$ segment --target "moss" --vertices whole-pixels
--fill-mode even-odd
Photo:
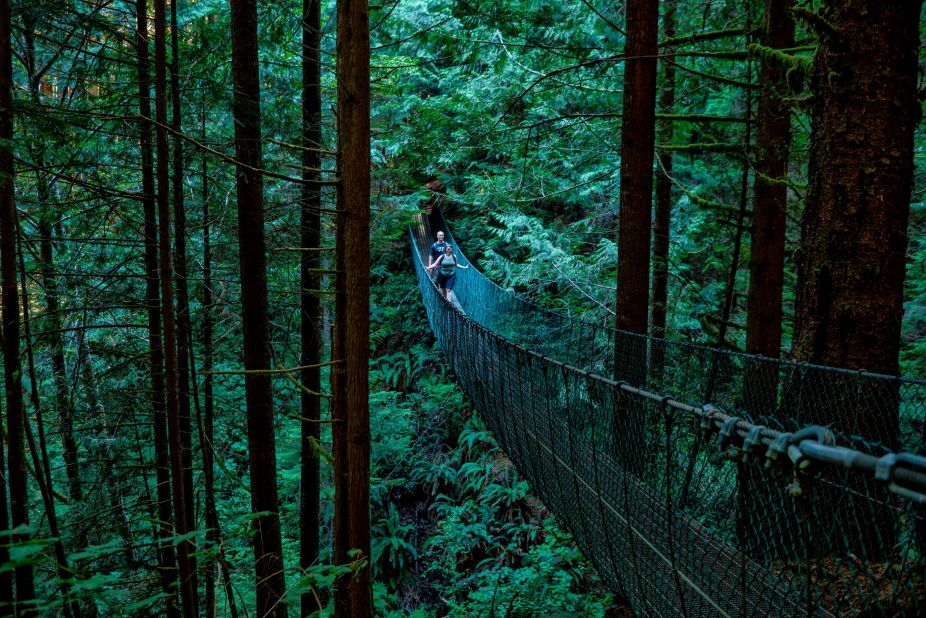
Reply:
[[[791,14],[794,19],[801,22],[820,37],[827,37],[838,38],[838,33],[836,28],[821,15],[819,13],[805,7],[795,7],[791,10]]]
[[[789,88],[794,94],[804,91],[811,68],[811,62],[809,58],[790,54],[778,49],[757,44],[749,45],[749,52],[763,61],[776,64],[785,69],[786,81]]]

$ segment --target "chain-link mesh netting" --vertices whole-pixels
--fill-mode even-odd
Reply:
[[[418,278],[430,323],[461,384],[494,435],[544,503],[561,519],[609,586],[643,615],[713,616],[818,615],[926,615],[924,559],[926,548],[926,459],[911,454],[891,455],[891,447],[916,452],[921,447],[926,383],[770,360],[685,344],[634,336],[549,313],[497,287],[474,268],[459,271],[456,292],[463,314],[441,298],[422,266],[435,230],[443,229],[463,265],[468,263],[436,211],[412,230]]]

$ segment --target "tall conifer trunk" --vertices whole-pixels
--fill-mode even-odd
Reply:
[[[750,280],[747,302],[746,351],[767,358],[746,358],[744,372],[744,406],[756,423],[771,424],[768,420],[777,417],[779,366],[776,361],[780,355],[782,331],[782,308],[787,197],[787,165],[790,148],[791,111],[787,98],[786,68],[769,53],[763,53],[759,74],[760,93],[756,118],[757,130],[753,214],[751,226]],[[781,484],[781,479],[769,479],[767,472],[752,465],[740,464],[738,471],[737,516],[737,536],[742,549],[748,556],[761,557],[768,538],[761,531],[771,528],[787,529],[794,525],[789,513],[780,508],[777,486]],[[762,45],[771,49],[785,49],[793,46],[795,25],[791,16],[792,0],[766,0]]]
[[[61,535],[54,500],[50,463],[48,455],[46,438],[33,350],[27,278],[22,246],[22,230],[17,224],[17,254],[19,267],[22,305],[22,316],[29,378],[31,390],[30,396],[34,411],[38,437],[37,443],[29,421],[24,424],[25,433],[41,498],[44,506],[50,534],[54,540],[53,544],[58,578],[58,586],[62,596],[62,605],[61,610],[66,618],[81,618],[82,614],[79,603],[71,597],[71,583],[74,573],[69,566],[67,556]],[[87,615],[96,615],[95,610],[90,610]]]
[[[812,127],[809,175],[810,185],[802,223],[793,355],[802,361],[891,375],[898,375],[908,218],[913,172],[913,135],[920,115],[917,82],[921,1],[883,2],[872,0],[825,1],[819,13],[819,41],[812,70]],[[899,421],[899,392],[897,383],[849,374],[807,372],[797,385],[789,386],[783,412],[803,423],[830,424],[844,432],[897,448]],[[890,511],[853,498],[854,492],[823,489],[817,495],[831,521],[815,523],[821,537],[810,539],[816,552],[844,551],[851,538],[850,552],[872,559],[892,550],[895,531]]]
[[[760,94],[756,119],[757,131],[753,213],[751,229],[750,280],[747,302],[746,352],[776,359],[780,356],[782,333],[782,308],[787,200],[787,165],[790,148],[791,110],[787,98],[786,68],[766,53],[762,60],[759,75]],[[754,414],[772,414],[776,406],[778,379],[777,365],[758,362],[747,366],[744,398],[747,409]],[[794,0],[766,0],[763,46],[773,49],[785,49],[794,46],[795,26],[790,13]]]
[[[11,0],[0,0],[0,141],[0,172],[0,212],[1,221],[5,220],[7,210],[15,211],[14,190],[14,162],[11,139],[13,134],[12,111],[12,64],[11,31]],[[0,616],[11,616],[15,613],[14,598],[14,580],[12,571],[5,571],[0,574]],[[13,487],[9,484],[7,474],[0,474],[0,530],[11,530],[10,517],[7,510],[8,498],[8,486],[12,498]],[[6,440],[0,440],[0,472],[7,470],[6,464],[12,454],[13,448],[8,447],[11,435],[7,433]],[[9,562],[8,543],[0,543],[0,562],[5,563]],[[6,308],[6,302],[4,298],[1,304]],[[0,330],[5,331],[5,321]],[[0,413],[0,421],[4,420]],[[22,462],[22,454],[18,460]]]
[[[321,192],[318,184],[309,184],[318,180],[321,163],[320,149],[322,141],[321,122],[320,46],[320,0],[303,0],[302,57],[303,90],[302,95],[302,159],[304,184],[301,188],[301,347],[302,383],[315,394],[321,391],[321,371],[318,366],[322,353],[320,287]],[[319,458],[312,443],[320,441],[320,397],[302,390],[301,395],[302,426],[301,439],[301,489],[300,522],[301,528],[300,567],[306,571],[319,561],[319,509],[320,473]],[[308,592],[301,597],[301,612],[304,617],[322,609],[315,594]]]
[[[658,0],[634,0],[627,4],[627,42],[625,50],[625,68],[620,158],[620,217],[616,328],[645,335],[647,331],[648,314],[650,258],[650,240],[655,142],[655,121],[658,8]],[[641,366],[636,364],[642,357],[629,359],[633,363],[626,369],[630,378],[641,378]]]
[[[157,155],[156,171],[159,254],[159,267],[164,359],[164,371],[169,448],[173,495],[174,525],[177,535],[182,536],[188,534],[186,509],[188,488],[185,481],[181,432],[176,331],[174,304],[173,265],[171,245],[170,188],[170,168],[167,126],[167,100],[166,9],[165,0],[154,0],[156,149]],[[191,555],[195,549],[191,539],[185,539],[177,543],[177,563],[179,568],[181,605],[186,616],[195,615],[196,601],[195,577]]]
[[[172,0],[170,12],[171,30],[171,44],[170,81],[172,117],[171,125],[175,133],[173,143],[172,175],[175,240],[175,274],[177,291],[177,366],[180,455],[183,473],[185,529],[190,532],[195,529],[195,510],[192,465],[192,439],[190,378],[191,368],[189,349],[191,334],[186,249],[186,216],[184,194],[184,163],[179,65],[179,30],[177,22],[177,0]],[[190,552],[189,563],[191,581],[190,588],[194,592],[194,611],[198,603],[196,576],[196,557]]]
[[[261,119],[257,32],[257,0],[231,0],[232,52],[232,67],[234,86],[233,106],[236,156],[241,165],[236,168],[240,273],[242,285],[242,318],[244,349],[245,381],[252,510],[264,514],[254,519],[254,543],[258,615],[282,617],[288,615],[283,599],[286,590],[283,566],[277,483],[271,376],[267,372],[270,368],[270,347],[264,225],[263,180],[261,174]]]
[[[798,282],[793,356],[809,362],[893,375],[898,375],[907,234],[913,167],[913,136],[920,114],[917,86],[920,1],[882,2],[871,0],[825,1],[819,14],[832,30],[821,32],[812,75],[813,101],[809,192],[804,214],[798,264]],[[819,423],[838,422],[838,426],[893,447],[896,443],[898,418],[896,404],[879,410],[870,403],[855,406],[835,405],[802,420]]]
[[[10,512],[10,528],[29,525],[28,511],[27,466],[25,458],[24,440],[26,419],[23,396],[22,371],[20,352],[20,319],[16,256],[16,211],[14,181],[15,175],[13,149],[11,17],[9,0],[0,0],[0,274],[2,278],[2,347],[6,393],[7,434],[6,434]],[[18,616],[36,615],[30,604],[36,596],[32,565],[24,561],[15,568],[15,597]],[[20,532],[10,537],[13,543],[28,542],[28,535]],[[13,600],[11,594],[5,600]]]
[[[173,510],[171,506],[170,475],[164,370],[158,264],[158,237],[155,196],[156,190],[154,173],[149,71],[148,29],[147,0],[136,0],[136,42],[137,48],[140,119],[140,150],[142,178],[142,200],[144,223],[144,258],[146,277],[146,300],[149,330],[149,357],[152,392],[153,430],[155,457],[159,543],[158,552],[159,568],[163,591],[167,594],[167,611],[170,616],[179,616],[179,605],[177,599],[177,564],[172,542]]]
[[[357,569],[348,577],[342,577],[336,586],[335,613],[342,617],[363,618],[371,615],[369,480],[370,451],[368,363],[369,357],[369,302],[370,110],[368,6],[366,0],[337,0],[338,163],[338,205],[336,251],[336,315],[333,359],[336,363],[332,379],[332,411],[335,464],[335,565],[350,563],[349,550],[359,551]]]
[[[620,159],[620,218],[619,223],[616,327],[621,332],[615,335],[615,378],[637,386],[645,385],[647,369],[647,331],[649,299],[650,247],[654,157],[658,16],[658,0],[635,0],[627,4],[627,42],[625,48],[625,64]],[[642,446],[641,419],[632,414],[623,397],[619,397],[614,413],[613,438],[619,461],[628,472],[641,473],[642,458],[635,454]]]

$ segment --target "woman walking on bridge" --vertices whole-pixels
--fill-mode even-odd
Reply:
[[[453,294],[453,290],[456,280],[456,269],[468,269],[468,266],[462,265],[452,251],[452,247],[449,243],[445,245],[443,254],[439,256],[429,268],[438,270],[437,278],[436,280],[441,289],[442,295],[453,304],[459,306]]]

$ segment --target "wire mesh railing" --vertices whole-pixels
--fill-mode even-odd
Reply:
[[[612,329],[548,313],[500,289],[473,268],[459,272],[457,292],[464,315],[442,299],[421,265],[435,227],[425,217],[412,231],[418,278],[430,323],[461,384],[493,434],[545,504],[562,520],[608,585],[644,616],[926,615],[924,555],[926,548],[926,460],[911,453],[892,454],[891,443],[913,450],[921,444],[922,405],[917,399],[923,383],[756,358],[702,347],[627,336]],[[898,415],[896,428],[864,440],[865,423],[851,417],[882,413]],[[776,381],[775,389],[757,389],[764,381]],[[455,246],[444,221],[435,221]],[[619,382],[596,374],[622,376]]]

